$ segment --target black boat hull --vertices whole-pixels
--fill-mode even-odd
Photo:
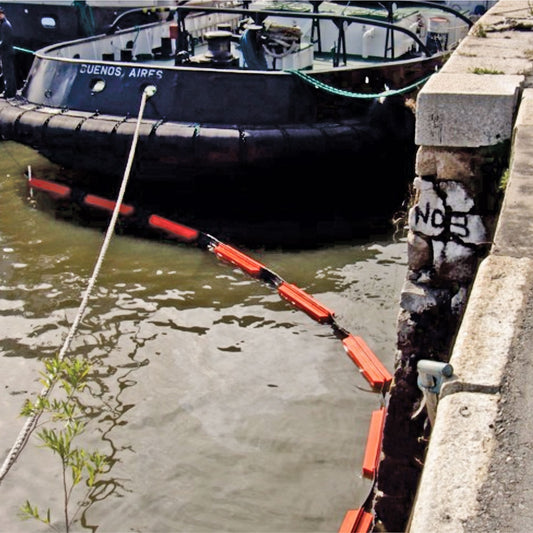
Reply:
[[[392,219],[407,199],[414,161],[414,115],[398,97],[374,104],[365,117],[305,127],[294,125],[264,128],[230,128],[151,121],[143,124],[125,199],[133,204],[155,209],[164,216],[241,243],[253,244],[256,239],[266,245],[282,242],[286,245],[305,242],[313,245],[333,238],[340,240],[390,231]],[[123,122],[105,117],[76,116],[68,112],[50,116],[38,110],[25,110],[11,102],[0,101],[0,120],[3,136],[37,147],[49,159],[70,169],[74,166],[80,172],[68,173],[68,182],[94,194],[115,197],[124,172],[135,125],[133,119]]]
[[[319,162],[334,162],[344,160],[357,162],[357,168],[366,160],[372,161],[375,154],[385,154],[399,144],[413,143],[414,117],[401,98],[389,98],[383,103],[373,102],[365,112],[355,118],[309,124],[293,123],[260,126],[234,125],[148,120],[144,120],[141,125],[133,172],[137,180],[160,182],[176,182],[182,185],[211,174],[239,175],[262,169],[282,169],[293,164],[306,165],[312,168]],[[118,178],[123,174],[136,125],[136,119],[65,110],[53,110],[13,100],[0,101],[0,133],[4,139],[9,139],[34,147],[55,163],[85,171],[99,173]]]

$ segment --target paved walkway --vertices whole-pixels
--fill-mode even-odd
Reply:
[[[525,0],[501,0],[481,20],[483,31],[487,30],[484,58],[466,54],[461,61],[484,67],[491,62],[494,70],[503,71],[500,76],[520,77],[524,89],[518,102],[518,113],[515,121],[508,186],[490,254],[480,266],[450,361],[454,368],[454,377],[443,386],[429,448],[409,531],[413,533],[449,533],[525,532],[531,530],[533,522],[533,89],[528,89],[533,63],[533,4]],[[487,107],[489,116],[494,110]],[[472,44],[479,47],[479,39]]]

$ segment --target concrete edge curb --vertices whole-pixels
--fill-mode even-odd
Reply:
[[[499,395],[476,394],[459,392],[445,398],[439,402],[438,415],[431,437],[431,446],[428,451],[408,533],[425,533],[438,530],[439,533],[457,533],[465,531],[464,523],[478,513],[477,495],[488,473],[492,454],[495,446],[494,423],[498,414]]]
[[[533,259],[490,255],[480,265],[468,302],[467,308],[461,324],[449,362],[454,367],[454,376],[450,381],[443,383],[440,398],[462,391],[496,394],[500,389],[514,336],[523,319],[523,310],[528,286],[532,284]]]

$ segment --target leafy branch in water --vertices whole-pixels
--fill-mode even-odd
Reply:
[[[49,415],[49,423],[54,427],[43,427],[37,434],[43,448],[48,448],[59,457],[61,465],[63,501],[63,516],[65,531],[69,533],[70,529],[80,510],[88,504],[90,495],[95,486],[98,476],[107,469],[108,462],[107,457],[98,452],[90,452],[77,446],[75,440],[84,433],[86,426],[78,399],[78,394],[82,392],[87,385],[86,380],[91,366],[85,359],[67,358],[61,359],[56,356],[45,360],[45,369],[41,374],[41,383],[48,388],[54,383],[59,383],[63,397],[51,399],[40,395],[35,402],[27,400],[21,412],[22,416],[30,416],[41,412]],[[60,531],[52,522],[50,509],[42,511],[27,500],[21,509],[21,519],[35,519],[47,525],[55,531]],[[74,489],[84,481],[85,493],[77,501],[75,508],[71,511]]]

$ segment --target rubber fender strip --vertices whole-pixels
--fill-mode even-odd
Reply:
[[[349,356],[359,368],[364,376],[372,387],[382,387],[389,384],[392,380],[392,376],[378,359],[364,340],[360,337],[349,334],[342,342],[345,350]]]
[[[71,195],[71,190],[68,186],[62,185],[56,183],[41,179],[34,178],[30,178],[28,181],[29,186],[33,188],[39,189],[47,192],[58,198],[67,198]]]
[[[197,230],[162,217],[152,214],[148,220],[148,224],[152,227],[164,230],[176,236],[181,240],[187,242],[192,242],[198,239],[200,232]]]
[[[292,303],[296,306],[304,311],[309,315],[320,323],[332,322],[334,313],[311,296],[301,289],[294,285],[283,281],[278,287],[278,293],[284,298]]]
[[[84,199],[83,202],[87,205],[104,209],[113,212],[116,205],[116,202],[105,198],[90,194],[87,194]],[[119,209],[119,213],[126,216],[132,215],[134,211],[134,207],[126,204],[122,204]]]
[[[218,257],[227,261],[237,266],[249,274],[254,277],[259,277],[262,271],[266,267],[257,261],[234,248],[223,243],[219,243],[214,247],[213,251]]]
[[[362,467],[363,476],[369,479],[374,479],[377,469],[381,452],[381,444],[386,412],[385,408],[381,407],[380,409],[372,412],[370,424]]]
[[[368,532],[373,521],[373,515],[362,508],[357,509],[351,509],[347,511],[340,527],[337,533],[366,533]]]

